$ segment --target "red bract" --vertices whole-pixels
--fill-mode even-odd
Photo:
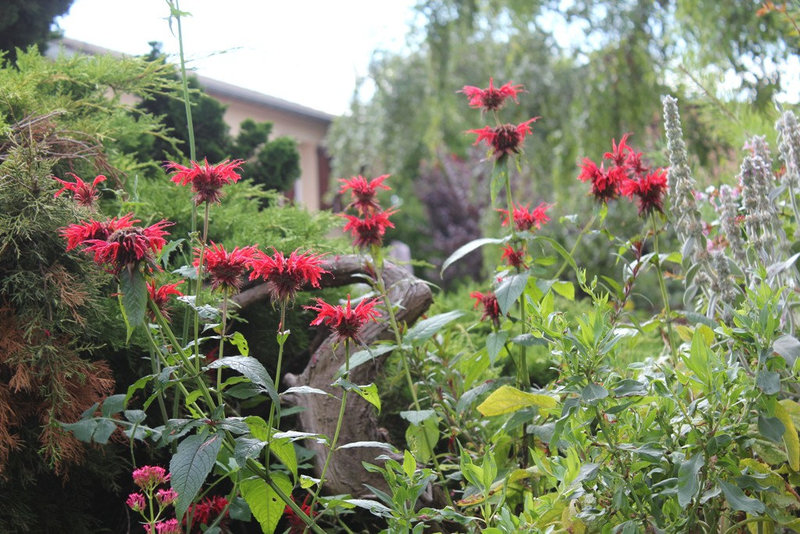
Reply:
[[[582,182],[591,181],[592,185],[591,193],[598,201],[606,203],[618,196],[618,184],[627,177],[625,170],[619,167],[615,167],[606,173],[602,165],[599,168],[591,159],[585,158],[581,166],[582,170],[578,177]]]
[[[376,198],[377,189],[391,190],[389,186],[383,184],[383,181],[390,176],[387,174],[375,178],[369,181],[360,175],[347,179],[339,179],[342,184],[338,193],[344,193],[350,189],[352,201],[347,207],[355,207],[362,215],[380,210],[380,206]]]
[[[360,329],[370,320],[376,321],[380,314],[375,308],[379,301],[375,298],[368,298],[360,301],[354,308],[352,308],[349,294],[345,306],[335,306],[327,303],[321,299],[316,298],[317,306],[308,306],[304,308],[318,312],[318,316],[309,324],[313,326],[324,325],[333,330],[340,339],[351,339],[358,342]]]
[[[218,496],[207,498],[200,502],[190,506],[185,515],[183,521],[184,527],[187,523],[187,518],[190,517],[193,525],[192,531],[200,532],[199,524],[205,525],[216,520],[217,516],[228,506],[228,502],[226,498]]]
[[[145,490],[151,491],[157,486],[169,481],[170,476],[165,469],[159,466],[144,466],[133,471],[132,474],[133,481],[136,485]]]
[[[484,89],[472,86],[464,86],[460,92],[464,93],[469,99],[469,106],[475,108],[481,108],[486,111],[493,111],[502,108],[507,98],[511,98],[518,103],[517,94],[523,91],[522,85],[512,85],[514,82],[509,82],[498,88],[493,87],[493,78],[490,78],[490,83],[488,88]]]
[[[515,227],[517,231],[528,231],[534,228],[539,230],[543,224],[547,223],[550,219],[546,212],[552,205],[542,202],[532,211],[529,209],[529,205],[523,206],[514,205],[512,214]],[[503,227],[509,225],[508,210],[499,209],[499,212],[505,215],[505,219],[502,223]]]
[[[482,313],[481,320],[487,319],[491,319],[495,324],[499,324],[500,312],[500,308],[496,296],[493,292],[482,293],[478,291],[474,291],[470,293],[470,297],[475,299],[474,307],[476,308],[480,305],[482,305]]]
[[[628,138],[631,134],[624,134],[618,145],[613,138],[612,141],[612,152],[606,152],[603,157],[606,159],[613,161],[614,164],[619,167],[624,167],[629,153],[632,153],[632,149],[626,144]]]
[[[153,270],[158,268],[155,262],[154,255],[160,251],[166,243],[164,236],[169,234],[163,229],[173,223],[163,220],[145,228],[130,226],[118,228],[104,239],[89,239],[84,242],[87,246],[85,251],[94,253],[94,261],[99,265],[108,265],[113,273],[118,274],[124,269],[134,270],[139,263],[143,263],[148,269]]]
[[[664,169],[658,169],[653,172],[640,179],[636,180],[627,179],[620,184],[620,192],[631,199],[634,195],[638,198],[639,204],[639,215],[648,214],[655,210],[663,213],[663,199],[667,186],[667,171]]]
[[[502,259],[506,261],[511,266],[518,269],[524,269],[527,267],[524,261],[525,253],[524,249],[516,249],[509,244],[508,244],[503,247]]]
[[[237,171],[240,166],[246,162],[242,160],[224,161],[216,165],[210,165],[206,158],[201,165],[194,161],[187,167],[171,161],[167,165],[167,171],[173,171],[177,174],[172,176],[171,181],[181,185],[192,185],[192,190],[195,194],[195,203],[198,205],[204,202],[213,203],[219,203],[221,196],[221,189],[225,184],[237,182],[241,178]]]
[[[211,246],[205,249],[203,260],[205,270],[210,274],[212,290],[221,287],[238,291],[242,286],[244,272],[255,257],[256,247],[250,246],[241,248],[236,247],[228,253],[223,246],[211,242]],[[193,264],[197,268],[200,261],[199,257],[200,249],[195,249],[196,257]]]
[[[318,288],[322,274],[327,272],[321,266],[321,255],[316,255],[308,251],[300,253],[297,249],[287,257],[282,253],[273,248],[273,256],[267,256],[257,250],[251,265],[253,271],[250,275],[250,279],[262,278],[266,281],[268,290],[273,300],[284,302],[293,300],[296,294],[303,286],[308,285]]]
[[[54,198],[59,197],[61,193],[68,191],[72,191],[74,201],[78,204],[84,206],[91,207],[99,196],[97,189],[98,184],[106,180],[104,175],[97,175],[91,184],[86,183],[79,177],[73,173],[67,173],[75,179],[75,182],[69,182],[53,177],[57,181],[62,184],[62,188],[54,194]]]
[[[518,125],[508,124],[495,127],[485,127],[481,129],[469,130],[468,133],[473,133],[478,135],[474,145],[476,145],[483,141],[491,148],[494,156],[498,160],[507,155],[519,153],[525,136],[532,133],[530,124],[536,121],[540,117],[535,117]]]
[[[289,534],[302,534],[306,531],[306,527],[305,523],[301,517],[299,517],[289,505],[285,506],[284,513],[289,523]],[[311,505],[307,503],[308,497],[306,497],[300,507],[301,511],[310,517],[313,517],[317,514],[311,510]],[[292,495],[291,499],[296,502]]]
[[[389,220],[389,216],[395,212],[391,210],[383,211],[379,211],[367,214],[362,218],[350,215],[342,215],[349,220],[343,229],[352,233],[354,245],[360,248],[366,248],[374,245],[381,246],[386,228],[394,228],[393,223]]]
[[[113,218],[103,222],[91,220],[77,224],[73,224],[60,230],[61,235],[67,239],[67,251],[71,250],[91,240],[104,240],[115,231],[119,229],[131,226],[139,221],[132,218],[132,213],[119,218]]]
[[[146,283],[149,297],[157,307],[165,319],[169,320],[169,304],[170,296],[182,296],[181,291],[176,287],[184,283],[183,280],[172,284],[168,284],[158,287],[156,287],[155,281],[149,281]],[[156,320],[152,311],[150,315],[152,320]]]

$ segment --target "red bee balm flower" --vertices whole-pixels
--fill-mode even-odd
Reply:
[[[513,218],[515,227],[517,231],[528,231],[534,228],[539,230],[543,224],[547,223],[550,219],[546,212],[552,205],[542,202],[532,211],[529,210],[529,205],[523,206],[513,206]],[[502,223],[503,227],[509,225],[508,210],[499,209],[499,212],[505,215],[505,219]]]
[[[667,171],[664,169],[658,169],[653,172],[638,180],[625,179],[620,185],[620,192],[627,197],[631,198],[636,195],[639,202],[639,215],[648,214],[655,210],[663,213],[663,199],[667,186]]]
[[[309,324],[313,326],[324,325],[332,329],[337,335],[339,339],[351,339],[359,342],[359,331],[369,320],[376,321],[380,314],[375,308],[379,301],[375,298],[362,299],[353,309],[351,305],[350,296],[348,295],[346,306],[333,306],[318,298],[316,298],[317,306],[308,306],[304,308],[318,312],[318,316]]]
[[[67,182],[56,177],[52,178],[61,183],[63,187],[54,194],[54,198],[59,197],[61,193],[68,191],[72,191],[74,201],[78,204],[83,206],[92,207],[99,196],[97,189],[98,184],[106,180],[104,175],[97,175],[91,184],[86,183],[79,177],[73,173],[68,173],[75,179],[75,183]]]
[[[131,213],[119,218],[115,217],[104,222],[101,222],[92,220],[78,224],[73,224],[60,230],[61,235],[67,239],[67,251],[71,250],[91,240],[105,240],[110,235],[119,229],[131,226],[136,223],[141,221],[133,219]]]
[[[155,304],[165,318],[169,321],[169,299],[171,295],[179,296],[183,296],[180,290],[177,289],[178,286],[184,283],[184,280],[178,282],[161,286],[157,288],[154,281],[149,281],[146,283],[149,297]],[[151,319],[155,320],[154,314],[151,313]]]
[[[506,261],[511,266],[518,269],[524,269],[527,267],[524,261],[525,253],[524,249],[520,249],[518,250],[509,244],[508,244],[503,247],[502,259]]]
[[[628,158],[628,154],[633,152],[631,148],[626,143],[630,134],[624,134],[618,145],[614,139],[612,139],[612,151],[604,154],[604,159],[613,161],[616,166],[620,167],[624,167]]]
[[[580,181],[591,181],[592,185],[591,193],[598,201],[606,203],[610,200],[615,199],[618,194],[618,187],[620,182],[627,178],[627,175],[624,168],[619,167],[615,167],[607,172],[604,170],[603,165],[599,167],[590,159],[585,157],[581,166],[582,170],[578,178]]]
[[[293,300],[297,292],[306,284],[319,289],[321,275],[327,272],[321,266],[321,255],[315,255],[307,251],[302,253],[296,250],[287,257],[282,253],[273,248],[273,257],[267,256],[256,250],[256,255],[251,264],[253,271],[250,275],[250,281],[260,277],[266,281],[268,290],[273,300],[283,302]]]
[[[203,261],[206,271],[210,274],[212,290],[221,287],[238,291],[241,287],[243,281],[242,278],[245,270],[254,259],[256,250],[255,246],[249,246],[241,248],[236,247],[228,253],[224,247],[211,242],[211,246],[205,249]],[[200,249],[195,249],[196,257],[194,264],[195,268],[199,266],[199,259]]]
[[[502,108],[507,98],[511,98],[518,103],[517,94],[523,91],[522,85],[512,85],[514,82],[509,82],[498,88],[493,87],[493,78],[490,78],[490,83],[488,88],[484,89],[472,86],[464,86],[460,92],[464,93],[469,99],[469,106],[475,108],[481,108],[485,111],[493,111]]]
[[[195,194],[195,203],[198,205],[204,202],[213,203],[219,203],[221,196],[221,189],[223,185],[237,182],[241,177],[236,171],[245,162],[242,160],[224,161],[216,165],[209,165],[206,158],[202,166],[193,161],[190,168],[170,161],[167,166],[168,171],[173,171],[177,173],[170,179],[177,184],[184,185],[192,184],[192,190]]]
[[[507,124],[495,127],[485,127],[481,129],[469,130],[468,133],[473,133],[478,135],[474,145],[476,145],[483,141],[493,150],[493,155],[498,160],[507,155],[519,153],[525,136],[532,133],[530,124],[536,121],[540,117],[536,117],[517,125]]]
[[[185,527],[187,517],[191,517],[194,531],[196,525],[204,524],[205,525],[215,520],[219,515],[228,505],[228,501],[225,497],[215,496],[214,497],[206,498],[201,502],[190,506],[184,518],[183,523]],[[199,527],[196,532],[200,532]]]
[[[379,210],[380,206],[375,198],[377,189],[381,189],[390,190],[391,188],[381,182],[390,176],[386,174],[368,181],[360,175],[347,179],[339,179],[342,184],[339,191],[340,195],[350,189],[352,201],[347,207],[355,207],[362,214],[368,214]]]
[[[365,214],[363,219],[350,215],[342,215],[348,219],[348,221],[343,230],[351,232],[355,246],[362,248],[366,248],[374,245],[381,246],[386,228],[394,228],[393,222],[392,224],[388,217],[394,213],[391,209],[383,212],[379,211]]]
[[[83,242],[88,245],[84,251],[94,253],[94,261],[99,265],[110,265],[113,273],[118,274],[125,268],[132,270],[140,263],[144,263],[150,270],[158,269],[153,255],[161,250],[166,243],[164,236],[169,234],[163,229],[173,223],[163,220],[146,228],[132,226],[120,227],[104,239],[89,239]]]
[[[496,324],[498,324],[500,315],[500,308],[496,296],[493,292],[482,293],[478,291],[474,291],[470,293],[470,297],[475,299],[474,307],[477,309],[478,305],[483,305],[481,320],[490,319]]]

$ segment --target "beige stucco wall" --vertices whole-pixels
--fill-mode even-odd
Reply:
[[[249,118],[258,122],[268,121],[273,123],[271,139],[281,136],[289,136],[296,140],[300,157],[301,175],[295,185],[295,202],[312,211],[320,210],[320,184],[318,147],[322,146],[329,124],[325,122],[307,118],[294,113],[286,112],[254,103],[246,102],[218,93],[206,88],[206,92],[227,106],[224,118],[234,136],[238,134],[240,123]]]

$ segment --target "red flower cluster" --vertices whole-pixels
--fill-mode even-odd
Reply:
[[[497,325],[501,314],[499,304],[496,295],[492,292],[482,293],[478,291],[472,291],[469,296],[475,300],[474,308],[478,309],[478,305],[482,305],[482,313],[481,320],[490,319]]]
[[[339,192],[343,193],[350,189],[352,201],[347,207],[353,207],[359,212],[358,216],[343,214],[348,220],[343,230],[351,232],[355,246],[362,248],[381,245],[387,228],[395,228],[388,218],[396,212],[391,209],[383,211],[376,197],[377,189],[391,189],[382,182],[390,175],[383,175],[369,181],[359,175],[346,180],[341,179],[342,185]]]
[[[509,82],[496,89],[493,84],[493,78],[490,78],[489,88],[483,89],[472,86],[464,86],[460,92],[464,93],[469,99],[469,106],[475,108],[480,108],[484,111],[493,111],[498,110],[504,106],[506,98],[511,98],[518,103],[517,94],[523,91],[522,85],[512,85],[514,82]]]
[[[303,534],[306,530],[306,525],[302,518],[297,515],[291,507],[287,505],[284,510],[284,513],[289,523],[289,534]],[[300,507],[301,510],[308,516],[313,518],[316,514],[311,508],[311,505],[307,502],[309,497],[306,497]],[[294,501],[294,496],[290,497]]]
[[[503,247],[502,259],[506,261],[507,264],[517,269],[526,269],[527,267],[524,260],[525,256],[525,249],[515,249],[512,245],[508,244]]]
[[[172,284],[168,284],[157,287],[155,281],[148,281],[146,284],[149,297],[154,303],[165,319],[170,320],[169,300],[171,295],[180,296],[184,296],[177,287],[185,282],[182,280]],[[149,311],[151,320],[155,322],[155,314]]]
[[[534,117],[518,125],[506,124],[494,127],[487,126],[480,129],[469,130],[468,133],[473,133],[478,135],[474,145],[476,145],[483,141],[492,149],[492,153],[495,159],[499,160],[506,156],[519,153],[526,134],[531,134],[532,132],[530,124],[536,121],[540,117]]]
[[[656,169],[651,172],[649,168],[642,163],[642,153],[634,151],[626,142],[630,134],[624,134],[618,144],[612,138],[612,150],[604,154],[603,158],[612,164],[609,170],[605,170],[603,164],[598,167],[596,163],[585,157],[581,165],[581,172],[578,177],[582,182],[591,181],[592,185],[591,193],[598,201],[606,203],[621,194],[629,198],[636,196],[639,202],[639,215],[646,215],[654,211],[663,212],[663,199],[667,186],[667,175],[665,169]]]
[[[282,253],[273,248],[273,256],[270,257],[257,250],[251,264],[253,271],[250,275],[250,281],[261,277],[266,281],[268,290],[273,301],[286,302],[293,300],[296,294],[303,286],[308,285],[319,288],[322,274],[327,272],[321,266],[321,255],[316,255],[308,251],[300,253],[297,249],[287,257]]]
[[[545,213],[552,205],[543,202],[531,211],[528,206],[514,205],[512,216],[516,230],[520,232],[527,231],[534,229],[540,229],[543,224],[547,223],[551,218]],[[505,218],[501,225],[505,226],[509,225],[509,215],[508,210],[500,209],[497,211],[504,214]]]
[[[379,301],[375,298],[367,298],[360,301],[353,309],[349,294],[345,306],[334,306],[318,298],[316,298],[317,306],[305,306],[306,309],[318,312],[318,316],[309,324],[313,326],[324,325],[333,330],[337,335],[339,340],[350,339],[360,343],[359,334],[361,329],[369,320],[376,321],[380,313],[375,308]]]
[[[169,172],[175,172],[171,179],[175,184],[186,185],[191,184],[192,190],[195,194],[195,203],[198,205],[204,202],[213,203],[220,203],[221,189],[225,184],[237,182],[241,177],[236,171],[245,162],[242,160],[224,161],[216,165],[210,165],[205,158],[202,166],[194,161],[187,167],[174,162],[169,162],[166,167]]]
[[[254,259],[256,251],[256,246],[249,246],[241,248],[236,247],[228,253],[222,245],[217,245],[212,241],[211,246],[205,249],[203,259],[205,270],[210,274],[212,290],[221,287],[225,289],[238,291],[241,287],[244,273]],[[193,265],[199,268],[200,258],[200,249],[195,249],[196,256]]]
[[[151,491],[157,486],[169,481],[170,476],[165,469],[159,466],[144,466],[133,471],[132,476],[134,483],[145,491]]]
[[[107,179],[104,175],[97,175],[91,184],[85,182],[79,177],[73,173],[69,173],[75,180],[75,182],[68,182],[53,176],[53,178],[64,186],[54,194],[54,198],[58,198],[64,191],[72,191],[74,200],[77,204],[88,207],[92,207],[99,196],[97,185]]]
[[[192,531],[200,532],[199,524],[206,525],[214,521],[228,505],[228,501],[225,497],[216,496],[207,498],[199,503],[194,504],[189,507],[183,520],[183,525],[186,526],[187,522],[187,518],[191,517],[193,527]],[[226,510],[226,516],[229,514]]]
[[[164,236],[169,234],[163,229],[173,224],[164,220],[145,228],[134,226],[137,221],[130,214],[118,219],[114,218],[104,222],[90,221],[71,225],[61,230],[61,234],[67,239],[67,251],[84,244],[84,251],[93,253],[95,263],[102,266],[109,266],[113,273],[118,274],[124,269],[133,270],[142,262],[150,271],[158,269],[154,255],[160,251],[166,243]]]

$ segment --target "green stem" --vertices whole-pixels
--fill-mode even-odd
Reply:
[[[285,338],[282,334],[284,329],[285,321],[286,301],[282,299],[280,307],[280,320],[278,330],[278,344],[279,348],[275,376],[276,389],[279,383],[282,364],[282,359],[284,348]],[[265,460],[269,466],[270,451],[272,439],[273,419],[275,427],[279,428],[280,422],[280,405],[276,406],[276,403],[272,402],[270,408],[267,428],[269,433],[269,439],[265,448]]]
[[[202,286],[202,274],[204,266],[204,262],[206,243],[208,230],[209,212],[209,203],[206,201],[204,212],[203,234],[200,243],[200,251],[197,270],[197,282],[195,290],[194,311],[194,340],[195,370],[198,374],[200,371],[199,342],[199,310],[200,294]]]
[[[218,352],[218,358],[222,359],[223,357],[227,323],[228,293],[228,287],[223,287],[223,298],[221,310],[221,330],[219,347]],[[222,366],[217,369],[216,383],[217,397],[217,401],[219,405],[223,405],[222,384]]]
[[[677,369],[678,359],[677,351],[673,337],[671,309],[670,310],[669,297],[667,291],[660,260],[658,236],[659,230],[657,226],[655,212],[651,212],[651,218],[653,229],[653,241],[655,264],[660,291],[664,306],[665,320],[666,320],[668,341],[673,362]]]
[[[586,224],[582,229],[578,236],[578,237],[569,252],[569,256],[572,257],[582,239],[589,230],[595,221],[598,216],[595,212],[592,217]],[[562,273],[569,263],[565,258],[560,267],[553,277],[553,279],[557,279]]]

